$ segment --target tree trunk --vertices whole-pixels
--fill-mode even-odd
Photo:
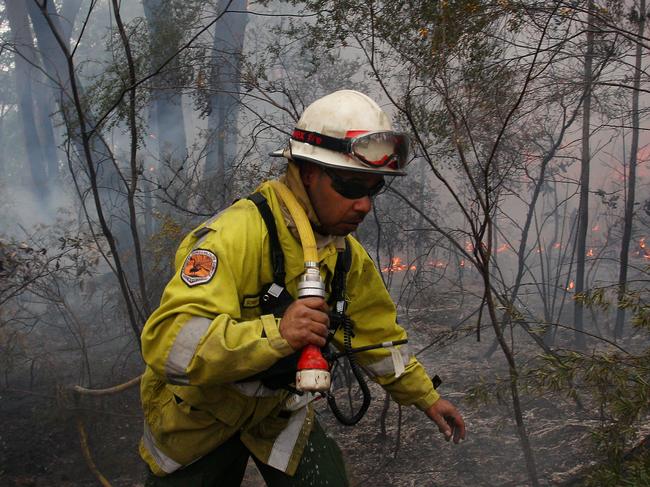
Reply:
[[[508,364],[510,383],[510,389],[517,432],[521,443],[527,470],[530,482],[533,487],[538,487],[539,483],[534,454],[530,442],[529,436],[525,425],[523,409],[518,385],[519,373],[515,358],[513,351],[508,344],[502,331],[500,325],[496,312],[496,303],[493,298],[490,281],[489,268],[489,258],[490,248],[486,253],[483,249],[479,249],[480,263],[480,269],[484,283],[485,294],[484,299],[490,318],[491,323]],[[491,221],[488,225],[488,239],[491,238],[490,231],[491,233]]]
[[[584,63],[584,93],[583,116],[581,171],[580,180],[579,219],[576,243],[576,268],[575,291],[576,297],[585,291],[585,271],[586,239],[589,221],[590,159],[590,128],[591,106],[591,94],[593,79],[593,70],[592,70],[594,50],[594,0],[589,0],[587,5],[588,13],[588,24],[586,37],[587,47]],[[582,302],[574,299],[574,312],[575,346],[579,349],[585,349],[585,338],[583,332],[583,317],[584,311]]]
[[[172,172],[180,167],[187,156],[187,143],[182,102],[180,64],[177,57],[167,64],[162,72],[152,79],[152,109],[156,123],[160,163],[165,163]],[[150,47],[152,59],[151,64],[151,72],[155,71],[178,51],[183,33],[181,27],[173,16],[172,0],[143,0],[143,6],[149,29]],[[170,171],[163,171],[163,176]]]
[[[35,60],[35,66],[41,66],[46,75],[34,73],[33,79],[37,79],[44,88],[33,91],[36,110],[37,127],[50,185],[54,189],[59,181],[59,155],[54,130],[58,122],[53,121],[54,114],[57,110],[57,105],[61,108],[64,103],[68,104],[72,101],[64,96],[65,90],[69,89],[67,66],[48,23],[34,1],[23,2],[27,7],[37,40],[40,60]],[[71,37],[75,20],[81,7],[81,0],[66,0],[61,6],[61,11],[57,12],[53,5],[46,5],[46,9],[50,14],[50,18],[61,38],[68,42]]]
[[[70,89],[70,82],[67,63],[64,55],[59,46],[55,35],[52,31],[53,28],[69,47],[69,38],[64,37],[64,32],[61,26],[61,19],[51,1],[46,3],[43,12],[36,0],[25,2],[27,6],[34,30],[44,70],[48,77],[50,85],[56,93],[56,99],[59,104],[62,102],[67,103],[71,101],[71,96],[65,96],[66,90]],[[52,27],[45,18],[44,11],[48,14]]]
[[[635,55],[635,66],[632,96],[632,141],[630,150],[629,167],[626,181],[627,185],[626,203],[625,207],[623,231],[620,253],[620,263],[618,285],[618,297],[619,303],[623,300],[628,276],[629,249],[631,239],[633,222],[635,198],[637,155],[639,143],[640,123],[639,106],[640,84],[643,52],[641,39],[644,33],[645,24],[646,0],[640,0],[639,8],[640,12],[637,30],[639,41],[636,46]],[[626,309],[618,306],[614,334],[616,339],[622,338],[626,312]]]
[[[6,0],[5,9],[11,31],[11,41],[14,46],[15,77],[17,100],[23,132],[25,151],[28,160],[32,191],[45,211],[49,207],[48,203],[49,189],[47,182],[47,168],[36,120],[34,100],[34,93],[32,89],[33,66],[37,64],[37,58],[32,39],[32,34],[24,1],[20,0]]]
[[[58,105],[62,111],[62,103],[70,103],[70,99],[64,96],[65,90],[69,89],[67,67],[66,63],[48,24],[36,3],[32,0],[24,2],[27,7],[37,41],[40,61],[36,60],[36,66],[41,66],[46,75],[38,75],[38,80],[45,89],[34,90],[34,103],[36,107],[37,126],[48,175],[51,185],[57,184],[60,169],[58,161],[59,156],[53,127],[59,122],[52,122]],[[67,0],[62,6],[62,12],[52,11],[53,6],[46,6],[53,24],[66,42],[70,39],[75,19],[80,9],[81,0]]]
[[[247,0],[235,0],[231,2],[223,0],[220,3],[220,9],[224,9],[230,3],[229,10],[236,10],[225,14],[215,23],[212,59],[212,71],[210,75],[209,86],[210,91],[208,128],[209,132],[206,155],[205,169],[207,174],[220,185],[215,190],[218,196],[215,205],[222,206],[229,198],[228,190],[230,186],[228,182],[236,154],[237,131],[236,127],[240,98],[241,63],[243,44],[248,15],[242,12],[247,9]]]

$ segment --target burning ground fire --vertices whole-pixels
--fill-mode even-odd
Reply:
[[[407,270],[416,270],[416,265],[408,265],[403,263],[401,257],[393,257],[389,265],[381,269],[381,273],[390,273],[399,272]]]
[[[391,258],[390,264],[381,268],[381,273],[392,273],[417,270],[417,266],[413,264],[406,264],[401,257],[397,256]],[[631,255],[645,260],[650,262],[650,249],[646,244],[646,237],[641,237],[638,243],[637,251],[632,251]],[[424,267],[432,269],[435,268],[445,268],[449,265],[447,261],[436,259],[425,262]],[[507,251],[515,252],[509,244],[503,244],[494,250],[498,254]],[[596,257],[596,252],[594,248],[589,248],[586,252],[586,257]],[[471,242],[465,242],[465,251],[472,252],[474,248]],[[556,242],[552,244],[551,249],[555,250],[559,250],[562,246],[560,242]],[[465,268],[468,264],[465,259],[461,259],[458,265],[461,268]],[[574,289],[574,283],[572,280],[565,290],[570,291]],[[593,231],[597,231],[601,228],[597,225],[592,228]],[[539,253],[544,252],[544,248],[541,247],[536,250]]]
[[[647,248],[646,241],[646,237],[643,237],[639,240],[638,249],[635,253],[635,255],[639,257],[643,257],[646,261],[650,261],[650,249]]]

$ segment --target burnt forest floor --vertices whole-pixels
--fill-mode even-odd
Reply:
[[[477,342],[475,330],[452,331],[446,324],[458,322],[458,309],[433,309],[410,310],[402,322],[409,332],[411,348],[431,374],[437,374],[444,380],[439,392],[462,410],[467,426],[467,439],[459,445],[445,442],[435,426],[424,414],[411,407],[399,408],[393,401],[389,404],[383,433],[381,423],[385,394],[378,386],[371,384],[373,399],[367,415],[354,427],[341,426],[333,417],[323,399],[315,403],[319,420],[330,436],[336,439],[344,454],[350,478],[355,486],[399,487],[458,486],[529,486],[522,450],[515,429],[509,398],[488,405],[470,406],[465,401],[468,389],[484,378],[488,383],[507,373],[502,353],[498,350],[487,359],[484,355],[492,343],[493,334],[484,329],[481,341]],[[0,486],[90,486],[101,485],[81,452],[79,424],[83,424],[94,464],[113,487],[143,486],[144,468],[136,451],[142,423],[137,387],[113,396],[75,398],[62,387],[53,387],[46,379],[36,380],[29,388],[29,381],[13,378],[0,389]],[[574,404],[562,398],[548,395],[544,397],[522,397],[522,403],[541,485],[555,485],[572,477],[596,457],[590,449],[590,428],[597,420],[593,412],[577,412]],[[256,487],[264,484],[251,465],[243,483],[244,487]],[[138,365],[133,365],[129,374],[125,371],[105,385],[112,385],[138,374]],[[534,349],[522,343],[517,349],[520,362],[534,355]]]

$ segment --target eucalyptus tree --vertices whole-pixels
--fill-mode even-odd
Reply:
[[[636,24],[636,30],[637,40],[634,51],[634,62],[631,91],[631,123],[632,137],[629,155],[627,174],[623,174],[626,185],[625,205],[623,231],[621,241],[618,285],[618,297],[619,303],[623,304],[626,292],[628,277],[629,253],[632,234],[634,216],[636,212],[636,188],[637,184],[636,171],[638,163],[639,142],[641,126],[640,118],[641,112],[640,106],[641,84],[642,76],[646,82],[646,78],[643,71],[644,49],[643,45],[646,28],[647,8],[645,0],[639,0],[638,5],[632,6],[628,19],[631,25]],[[626,306],[620,305],[617,310],[614,334],[616,338],[622,338],[626,312]]]
[[[34,98],[37,91],[33,86],[33,78],[36,71],[34,66],[38,65],[26,6],[24,2],[11,0],[4,4],[11,35],[10,42],[14,47],[15,54],[14,59],[15,87],[18,104],[18,109],[22,123],[24,143],[26,150],[33,187],[41,205],[47,208],[48,202],[48,168],[45,155],[43,152],[44,144],[41,144],[36,122]]]
[[[60,92],[60,85],[55,75],[57,52],[47,24],[33,2],[7,1],[4,8],[8,21],[8,29],[4,43],[14,55],[14,70],[15,88],[18,98],[19,115],[22,123],[22,132],[32,180],[31,190],[41,205],[44,216],[51,218],[50,209],[54,205],[50,198],[60,191],[60,179],[61,172],[59,167],[60,153],[57,149],[55,139],[55,127],[59,122],[52,115],[56,111],[55,102]],[[66,38],[70,38],[71,26],[80,6],[80,0],[69,0],[57,15],[56,24]]]
[[[584,73],[583,78],[585,98],[583,105],[582,136],[580,185],[580,198],[578,212],[578,225],[576,243],[576,268],[575,291],[577,295],[585,291],[585,261],[587,248],[586,243],[587,233],[589,226],[589,204],[591,151],[591,114],[592,89],[594,81],[593,66],[595,35],[595,25],[594,18],[595,4],[593,0],[588,0],[587,5],[586,51],[584,57]],[[575,343],[579,349],[585,349],[585,340],[583,330],[583,306],[581,300],[575,300],[574,309]]]
[[[228,202],[228,181],[232,178],[231,170],[237,156],[237,122],[241,101],[240,95],[244,40],[248,17],[246,1],[237,0],[230,3],[230,8],[215,25],[212,35],[213,39],[208,78],[208,103],[206,107],[208,114],[208,131],[206,143],[205,176],[219,183],[215,188],[221,206]],[[227,2],[222,0],[219,5],[222,9]]]
[[[166,161],[172,168],[180,166],[187,158],[188,147],[183,109],[183,89],[190,77],[191,68],[183,63],[184,57],[177,55],[187,33],[189,26],[195,21],[200,9],[196,2],[182,2],[174,0],[143,0],[142,4],[147,22],[149,41],[149,58],[150,72],[157,72],[156,76],[151,78],[148,89],[150,93],[153,131],[157,134],[158,156],[160,161]]]

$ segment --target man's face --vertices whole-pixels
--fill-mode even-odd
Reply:
[[[309,164],[302,170],[302,179],[314,209],[321,223],[320,232],[324,234],[343,236],[355,231],[372,207],[372,197],[367,195],[359,196],[359,193],[372,193],[380,188],[383,181],[383,176],[376,174],[365,173],[336,169],[325,169],[314,164]]]

